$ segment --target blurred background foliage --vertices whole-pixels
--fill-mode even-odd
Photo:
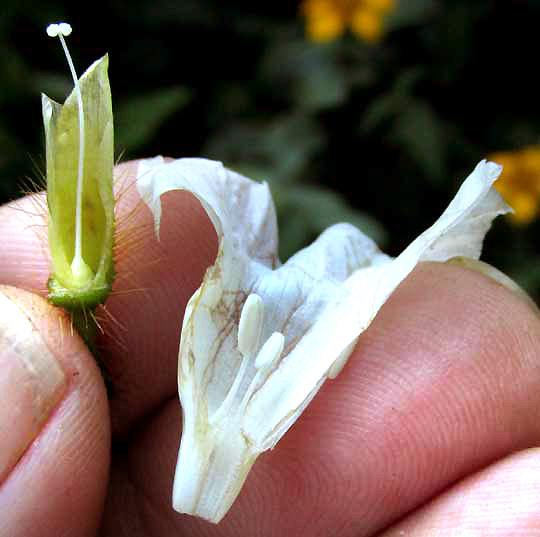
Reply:
[[[40,91],[62,101],[72,86],[60,45],[45,35],[46,24],[66,20],[75,28],[68,41],[79,74],[104,52],[110,55],[110,76],[115,114],[117,154],[126,159],[162,154],[176,157],[199,156],[217,159],[252,178],[269,181],[277,203],[283,260],[317,236],[324,228],[338,221],[351,221],[374,238],[394,256],[438,217],[460,184],[480,159],[495,155],[508,167],[500,181],[502,193],[519,209],[515,217],[499,219],[487,238],[484,259],[510,274],[538,300],[540,296],[540,261],[538,207],[540,192],[540,104],[534,57],[540,0],[313,0],[263,3],[208,0],[111,1],[80,4],[49,0],[34,2],[3,0],[0,9],[0,202],[18,197],[25,179],[44,169],[44,147],[41,118]]]

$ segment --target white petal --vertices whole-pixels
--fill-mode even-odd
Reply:
[[[160,219],[160,195],[171,189],[187,190],[196,196],[210,217],[221,242],[216,262],[207,272],[201,286],[191,299],[184,316],[179,357],[178,379],[184,422],[173,493],[173,505],[178,511],[197,515],[216,522],[222,518],[238,494],[251,466],[260,452],[273,447],[298,417],[327,378],[336,376],[345,364],[361,332],[365,330],[389,295],[421,260],[443,261],[458,254],[478,257],[484,235],[495,216],[510,210],[491,186],[500,171],[497,165],[482,161],[467,179],[450,205],[437,222],[419,237],[395,260],[380,252],[374,243],[357,229],[347,224],[332,226],[313,243],[281,266],[277,257],[277,229],[274,208],[267,185],[253,182],[223,167],[221,163],[199,159],[182,159],[166,163],[160,157],[140,163],[137,185],[141,195],[153,211],[158,232]]]
[[[477,258],[480,253],[482,241],[494,217],[510,210],[497,192],[491,186],[500,171],[500,167],[482,161],[464,183],[453,201],[435,224],[421,235],[399,256],[393,260],[381,254],[373,258],[378,262],[370,268],[362,268],[352,273],[342,286],[348,293],[334,304],[330,304],[321,314],[312,328],[298,343],[253,399],[244,426],[245,433],[264,450],[274,445],[303,410],[304,401],[312,396],[312,390],[324,375],[333,376],[342,368],[360,333],[367,328],[381,307],[393,291],[420,261],[445,261],[457,255],[466,255]],[[272,432],[264,431],[257,425],[262,419]],[[287,424],[282,421],[285,415],[291,416]]]

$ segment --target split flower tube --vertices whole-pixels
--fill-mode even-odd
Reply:
[[[438,220],[394,259],[382,253],[371,239],[349,224],[337,224],[324,231],[316,241],[281,265],[277,256],[277,230],[275,210],[268,186],[248,179],[224,167],[221,163],[203,159],[184,159],[168,162],[160,157],[139,163],[137,189],[154,214],[156,229],[159,233],[161,209],[160,196],[169,190],[186,190],[196,197],[210,218],[219,239],[218,256],[189,302],[184,315],[179,353],[178,386],[183,415],[183,428],[173,489],[173,507],[180,512],[199,516],[216,523],[222,519],[236,498],[259,453],[274,447],[301,414],[327,378],[334,378],[343,368],[358,339],[396,287],[420,261],[445,261],[461,255],[478,260],[484,236],[495,216],[511,211],[492,186],[502,168],[493,162],[480,162]]]
[[[93,63],[79,80],[63,38],[72,32],[68,23],[51,24],[46,31],[52,37],[59,36],[66,55],[75,85],[74,89],[62,105],[42,94],[42,108],[46,142],[48,222],[49,247],[52,261],[52,272],[48,282],[49,290],[48,298],[53,303],[71,310],[92,310],[99,304],[103,303],[110,292],[114,275],[113,261],[114,203],[112,184],[114,158],[112,102],[107,70],[109,58],[105,56]]]

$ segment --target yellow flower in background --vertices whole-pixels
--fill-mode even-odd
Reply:
[[[532,146],[519,150],[494,153],[490,158],[503,166],[502,175],[494,185],[508,203],[514,208],[515,212],[509,215],[516,224],[527,225],[540,215],[540,146],[536,147]]]
[[[327,42],[341,37],[348,27],[355,35],[371,43],[377,42],[383,34],[383,20],[385,15],[395,8],[396,0],[305,0],[301,5],[301,12],[306,18],[306,32],[310,40],[318,42]]]

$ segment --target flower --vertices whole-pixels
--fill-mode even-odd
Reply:
[[[42,94],[42,108],[46,142],[48,222],[49,247],[52,261],[52,273],[48,283],[50,302],[72,310],[91,309],[104,302],[111,290],[114,273],[113,264],[114,201],[112,186],[114,157],[113,152],[113,123],[111,95],[107,73],[108,57],[104,56],[92,64],[79,80],[77,77],[63,37],[71,33],[71,28],[67,23],[51,24],[46,31],[52,37],[60,37],[74,81],[75,87],[62,106]]]
[[[483,160],[470,175],[442,216],[395,259],[379,251],[373,241],[349,223],[330,226],[316,241],[281,265],[277,256],[277,227],[274,205],[267,184],[256,183],[224,167],[221,163],[202,159],[184,159],[168,162],[159,157],[139,163],[137,189],[154,214],[156,229],[159,233],[161,209],[160,196],[171,189],[187,190],[196,196],[212,221],[220,243],[215,264],[208,268],[202,283],[188,303],[183,319],[178,368],[178,385],[183,414],[183,429],[173,490],[173,506],[178,512],[191,513],[217,523],[226,513],[239,492],[254,461],[261,452],[273,448],[307,406],[327,378],[334,378],[343,368],[358,339],[396,287],[420,261],[444,261],[457,256],[479,257],[483,238],[495,216],[510,209],[491,186],[500,172],[500,166]]]
[[[306,18],[306,31],[309,38],[317,42],[327,42],[342,36],[347,27],[357,36],[372,44],[379,41],[383,33],[383,20],[385,15],[395,8],[395,0],[304,0],[300,8],[301,12]]]
[[[503,171],[499,180],[495,183],[495,187],[512,206],[515,211],[508,215],[517,225],[526,225],[532,222],[540,213],[540,147],[531,146],[518,150],[494,153],[491,158],[503,165]]]

